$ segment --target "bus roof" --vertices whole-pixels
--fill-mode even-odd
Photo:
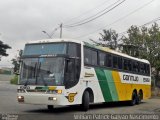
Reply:
[[[72,39],[44,39],[42,40],[31,41],[26,44],[31,44],[46,43],[61,42],[72,42],[80,44],[83,44],[89,47],[101,50],[105,52],[113,53],[113,54],[121,56],[135,60],[150,64],[148,60],[136,58],[120,52],[114,51],[116,50],[111,50],[110,48],[106,47],[104,47],[93,45],[89,43],[78,40]]]
[[[81,44],[82,42],[83,41],[72,39],[44,39],[42,40],[31,41],[26,44],[32,44],[43,43],[47,43],[60,42],[72,42]]]

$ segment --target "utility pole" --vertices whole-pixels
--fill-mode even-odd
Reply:
[[[63,24],[61,22],[60,27],[60,38],[62,38],[62,26]]]

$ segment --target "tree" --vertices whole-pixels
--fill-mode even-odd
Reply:
[[[90,39],[92,41],[97,45],[99,45],[105,47],[109,47],[110,49],[114,49],[114,50],[118,48],[118,44],[119,38],[118,40],[118,35],[115,30],[109,29],[111,30],[103,30],[103,35],[101,32],[100,35],[101,36],[98,40],[100,41],[97,41]]]
[[[20,64],[20,59],[22,55],[23,51],[21,50],[19,50],[19,54],[18,57],[14,58],[11,60],[13,65],[14,65],[14,73],[18,73],[19,72]]]
[[[157,83],[159,81],[160,77],[159,72],[160,74],[160,30],[158,24],[155,23],[148,31],[150,37],[151,38],[147,40],[148,44],[147,45],[149,46],[145,46],[148,48],[148,56],[147,56],[149,61],[150,61],[151,64],[154,69],[153,69],[152,73],[154,76],[156,81],[154,82]]]
[[[124,45],[123,43],[123,47],[124,47],[122,52],[126,53],[132,56],[140,58],[149,60],[149,61],[151,65],[152,70],[152,74],[155,78],[156,82],[160,79],[160,74],[159,76],[160,70],[160,30],[158,24],[154,23],[151,27],[151,28],[142,27],[140,30],[140,28],[136,26],[132,26],[128,29],[127,34],[128,32],[128,37],[124,37],[122,38]]]
[[[140,52],[142,49],[143,39],[142,41],[141,33],[140,29],[136,26],[132,26],[128,29],[127,34],[128,32],[128,37],[123,36],[122,38],[123,44],[122,46],[123,48],[122,52],[135,57],[140,57]]]
[[[0,56],[8,56],[8,53],[7,55],[6,50],[11,48],[9,45],[5,44],[1,41],[0,42]]]

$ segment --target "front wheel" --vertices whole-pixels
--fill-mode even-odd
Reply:
[[[89,108],[89,92],[87,91],[85,91],[83,95],[82,101],[81,108],[83,111],[87,111]]]
[[[53,110],[54,108],[54,106],[53,105],[49,105],[47,106],[48,110]]]

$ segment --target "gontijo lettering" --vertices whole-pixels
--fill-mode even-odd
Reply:
[[[137,76],[127,75],[123,75],[123,80],[130,81],[137,81],[138,82],[139,81],[139,77]]]

